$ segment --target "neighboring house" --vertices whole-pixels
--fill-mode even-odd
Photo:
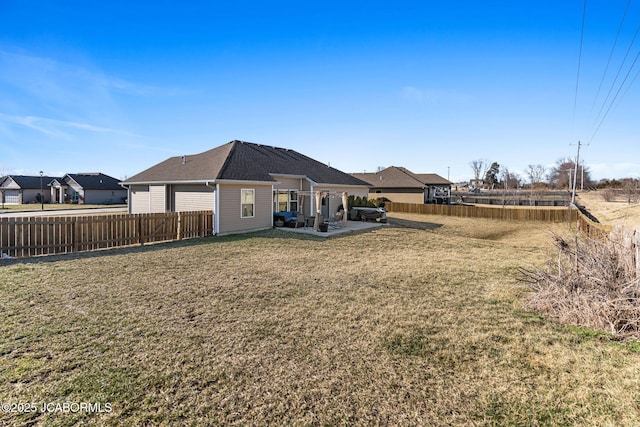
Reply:
[[[118,204],[125,203],[127,196],[127,190],[121,186],[119,180],[105,174],[96,172],[97,173],[89,173],[67,174],[62,177],[51,180],[48,184],[50,188],[50,197],[54,202],[61,203],[94,204]]]
[[[355,173],[351,175],[366,182],[371,186],[369,194],[369,199],[381,198],[385,198],[392,202],[421,204],[426,203],[449,203],[451,187],[452,183],[436,174],[415,174],[403,167],[398,167],[392,166],[374,173]]]
[[[50,192],[47,184],[53,180],[60,178],[45,176],[41,176],[7,175],[0,180],[0,200],[5,204],[16,204],[41,203],[41,199],[46,204],[51,202]]]
[[[482,189],[486,189],[485,185],[484,180],[480,179],[471,179],[468,186],[469,192],[478,192]]]
[[[273,226],[273,212],[300,211],[309,217],[316,214],[316,196],[320,193],[322,202],[321,211],[325,216],[332,216],[342,204],[342,193],[363,197],[368,195],[368,184],[350,175],[328,166],[293,150],[256,144],[236,140],[199,154],[172,157],[124,181],[122,185],[128,188],[129,213],[210,210],[214,213],[214,233],[219,235],[267,229]]]

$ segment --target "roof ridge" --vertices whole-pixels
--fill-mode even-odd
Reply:
[[[220,178],[223,174],[225,170],[228,166],[232,155],[236,150],[238,144],[244,144],[245,142],[237,140],[234,140],[228,143],[232,145],[225,157],[225,159],[216,177],[216,179]],[[250,144],[252,143],[247,143]]]
[[[424,181],[423,183],[415,174],[404,167],[394,167],[399,170],[406,175],[412,179],[418,182],[422,185],[424,185]]]

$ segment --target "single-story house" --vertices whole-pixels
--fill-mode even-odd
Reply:
[[[118,204],[125,203],[127,196],[127,190],[122,187],[117,179],[102,173],[90,173],[66,174],[61,178],[52,179],[48,184],[50,188],[50,197],[54,202],[61,203],[94,204]]]
[[[368,197],[371,199],[384,198],[392,202],[421,204],[426,203],[443,203],[447,204],[450,202],[451,182],[436,174],[431,173],[427,174],[416,174],[403,167],[392,166],[374,173],[354,173],[351,175],[371,185]]]
[[[213,211],[214,234],[220,235],[253,231],[270,228],[274,223],[274,212],[302,211],[306,216],[315,216],[318,210],[326,217],[332,216],[341,207],[343,193],[365,198],[369,192],[368,183],[308,157],[293,150],[234,140],[216,148],[197,154],[172,157],[133,176],[121,183],[128,191],[128,205],[130,213],[209,210]],[[316,208],[316,199],[321,199],[321,206]]]
[[[16,204],[39,203],[50,203],[51,199],[49,189],[46,185],[53,180],[59,178],[47,176],[43,176],[7,175],[0,180],[0,201],[4,204]]]

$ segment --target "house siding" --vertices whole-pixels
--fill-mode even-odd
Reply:
[[[167,211],[166,194],[166,185],[149,185],[149,208],[151,213],[161,213]]]
[[[117,204],[124,203],[123,199],[126,198],[126,190],[84,190],[84,204]]]
[[[75,199],[73,198],[74,194],[77,193],[78,194],[77,201],[78,204],[86,204],[85,196],[83,188],[73,181],[71,181],[67,183],[69,187],[68,190],[68,194],[71,200]]]
[[[22,192],[22,198],[21,203],[38,203],[38,194],[40,194],[40,190],[30,189],[24,189]],[[50,203],[50,192],[48,186],[43,189],[44,203]]]
[[[425,190],[419,189],[371,189],[368,195],[369,199],[373,199],[385,197],[386,198],[393,202],[400,203],[406,203],[423,204],[425,201]]]
[[[205,210],[214,210],[215,200],[215,195],[214,188],[204,185],[172,185],[170,193],[171,195],[171,210],[176,212]]]
[[[129,202],[130,208],[130,213],[136,214],[139,213],[149,213],[150,207],[150,197],[149,186],[145,185],[132,185],[130,189],[130,198]]]
[[[221,184],[219,198],[219,219],[220,229],[217,234],[227,234],[253,231],[270,228],[272,225],[272,185],[265,186],[228,184]],[[254,217],[246,218],[241,218],[241,189],[251,189],[255,190],[255,196]]]
[[[280,183],[275,185],[275,189],[301,190],[302,190],[302,181],[309,183],[306,179],[297,178],[283,177],[273,177]]]

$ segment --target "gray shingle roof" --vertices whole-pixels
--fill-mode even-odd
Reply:
[[[126,180],[125,184],[140,182],[166,182],[218,180],[259,181],[270,182],[276,181],[272,175],[294,175],[305,176],[318,184],[359,185],[369,185],[359,179],[301,154],[293,150],[234,140],[226,144],[200,154],[172,157]]]
[[[67,174],[61,179],[66,180],[67,177],[73,180],[85,190],[123,190],[119,183],[119,180],[102,173],[79,173],[77,174]]]
[[[413,174],[420,180],[427,185],[452,185],[452,182],[442,177],[437,174],[431,173],[426,174]]]
[[[403,167],[392,166],[375,173],[354,173],[353,176],[369,183],[371,186],[379,188],[423,188],[429,185],[451,185],[450,182],[436,174],[415,174]]]
[[[10,178],[22,189],[40,189],[41,179],[39,175],[35,176],[13,175],[6,175],[0,182]],[[49,183],[55,179],[61,179],[58,177],[43,176],[42,181],[43,187],[46,188]]]

